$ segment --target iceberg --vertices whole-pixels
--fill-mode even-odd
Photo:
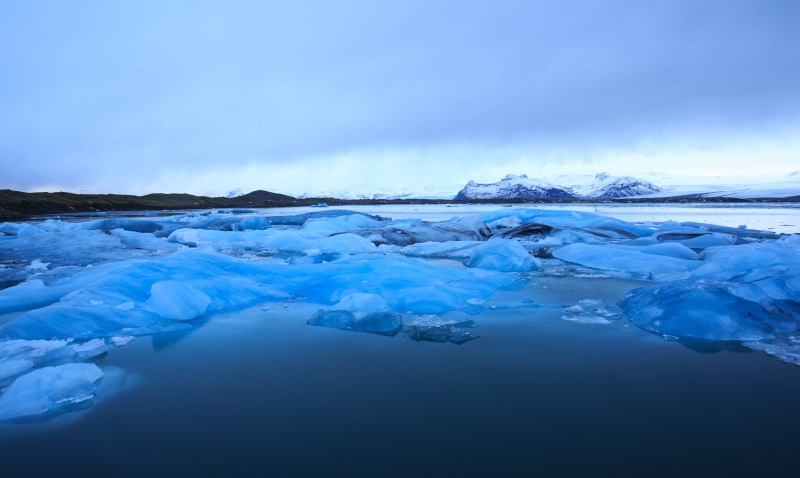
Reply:
[[[620,304],[632,322],[643,329],[678,336],[717,340],[755,341],[773,338],[800,329],[800,240],[800,236],[794,235],[778,241],[711,248],[703,252],[701,265],[684,279],[644,288],[634,289]]]
[[[394,335],[399,331],[402,325],[401,316],[390,309],[382,297],[374,294],[358,293],[353,293],[345,296],[335,305],[321,309],[308,321],[308,325],[321,326],[355,331],[389,335]]]

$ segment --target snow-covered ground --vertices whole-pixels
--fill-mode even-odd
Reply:
[[[632,172],[621,175],[614,175],[603,172],[569,173],[554,174],[549,170],[541,174],[532,170],[525,174],[505,176],[526,187],[559,188],[584,198],[602,197],[614,188],[625,192],[625,186],[630,184],[629,195],[657,198],[687,195],[729,196],[741,198],[782,198],[800,195],[800,170],[784,175],[760,176],[699,176],[672,174],[657,172]],[[444,179],[435,183],[416,183],[393,188],[377,188],[367,185],[356,188],[333,188],[322,190],[275,190],[280,193],[300,197],[328,197],[342,199],[452,199],[465,187],[464,183],[452,183]],[[494,183],[480,181],[496,187],[479,188],[486,197],[491,197],[505,183],[501,180]],[[236,188],[225,195],[240,195],[259,188]]]
[[[800,239],[796,205],[734,207],[583,205],[535,208],[499,207],[495,205],[423,206],[281,209],[242,214],[215,211],[193,212],[166,218],[112,218],[75,222],[3,223],[0,234],[0,420],[31,419],[86,408],[96,396],[110,395],[109,383],[123,384],[124,371],[103,366],[101,358],[141,336],[201,328],[207,317],[255,308],[295,310],[308,325],[460,345],[478,338],[476,328],[490,310],[524,310],[553,307],[565,321],[587,326],[614,326],[626,318],[632,325],[671,340],[736,341],[790,363],[800,364]],[[590,296],[599,279],[636,283],[617,305]],[[588,291],[569,303],[550,303],[532,290],[542,283]]]

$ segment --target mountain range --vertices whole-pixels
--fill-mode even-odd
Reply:
[[[602,172],[593,177],[591,181],[584,181],[566,185],[557,185],[543,180],[530,178],[526,174],[518,175],[509,174],[499,181],[494,183],[482,184],[471,181],[455,195],[455,200],[485,199],[548,199],[552,200],[609,199],[647,195],[662,192],[662,188],[645,180],[628,176],[616,177]]]

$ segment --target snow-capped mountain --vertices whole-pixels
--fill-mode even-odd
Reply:
[[[595,180],[590,186],[591,189],[587,191],[579,191],[577,185],[571,188],[584,198],[599,199],[610,199],[637,196],[641,196],[661,192],[662,188],[642,179],[635,178],[630,176],[616,177],[611,176],[605,173],[600,173],[595,176]]]
[[[618,177],[611,176],[605,173],[601,173],[589,178],[583,177],[561,177],[560,180],[570,180],[571,184],[559,185],[536,179],[532,179],[525,175],[508,175],[499,182],[486,184],[481,184],[471,181],[455,196],[454,200],[475,199],[609,199],[645,195],[661,192],[662,188],[644,180],[628,176]]]
[[[575,195],[570,190],[539,180],[529,178],[526,174],[518,175],[509,174],[500,181],[495,183],[482,184],[471,181],[455,196],[454,200],[477,199],[576,199]]]
[[[226,198],[233,198],[242,196],[252,191],[253,190],[245,190],[241,188],[237,188],[235,189],[230,191],[223,196]]]

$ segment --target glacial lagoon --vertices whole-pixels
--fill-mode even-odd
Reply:
[[[213,227],[316,212],[295,210],[185,215],[176,227],[207,220],[203,228],[179,227],[159,238],[144,226],[152,217],[82,229],[89,221],[28,224],[44,232],[13,224],[0,244],[6,283],[0,329],[5,341],[48,341],[49,350],[3,358],[15,364],[3,387],[41,369],[93,363],[104,376],[69,397],[69,408],[4,420],[0,433],[3,477],[73,473],[88,469],[121,474],[288,476],[565,476],[610,474],[633,476],[747,476],[792,473],[798,444],[800,367],[790,362],[793,344],[792,320],[779,321],[766,310],[765,322],[733,329],[743,340],[714,340],[680,335],[681,322],[667,334],[642,318],[639,327],[619,304],[634,290],[675,284],[706,266],[681,248],[641,242],[629,247],[650,247],[659,260],[631,254],[635,268],[579,264],[582,246],[605,247],[648,237],[669,221],[715,224],[744,231],[796,232],[797,207],[762,207],[731,214],[731,208],[613,208],[588,204],[569,220],[554,207],[549,228],[513,239],[527,249],[486,249],[487,238],[451,237],[483,228],[468,220],[478,213],[493,237],[533,220],[546,223],[546,214],[494,206],[347,208],[404,222],[413,218],[438,222],[386,224],[339,216],[328,207],[325,215],[278,226],[279,234],[251,234],[268,228]],[[683,248],[695,254],[744,247],[767,268],[755,283],[774,282],[762,290],[722,270],[711,271],[745,304],[766,304],[796,315],[796,297],[777,297],[796,288],[791,236],[759,236],[755,233],[734,242]],[[398,229],[427,238],[433,233],[423,225],[460,222],[432,232],[452,235],[437,245],[399,244]],[[686,241],[717,234],[720,242],[737,231],[707,232],[691,237],[669,236],[657,243]],[[91,317],[92,327],[67,329],[55,326],[64,318]],[[757,344],[775,344],[784,360],[768,355]],[[372,228],[359,239],[326,239],[335,231],[339,237]],[[597,214],[629,225],[603,220],[569,229]],[[358,332],[365,319],[389,328]],[[779,244],[783,270],[763,259],[780,253]],[[27,237],[26,247],[12,249],[9,243]],[[668,225],[671,233],[694,226]],[[687,269],[664,268],[669,260]]]

